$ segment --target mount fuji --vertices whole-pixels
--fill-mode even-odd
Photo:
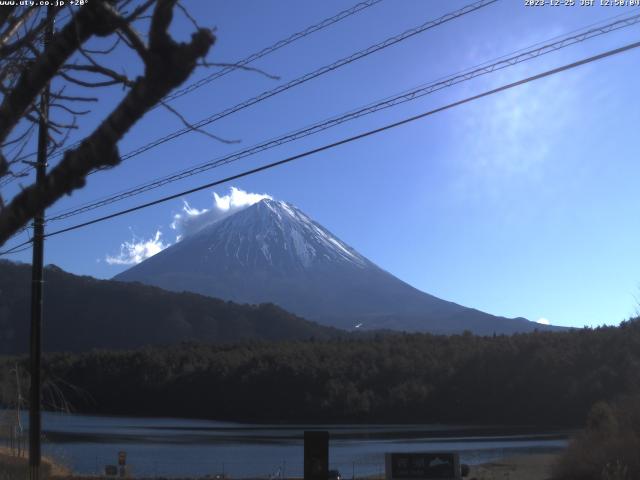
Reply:
[[[266,198],[207,226],[170,247],[114,277],[118,281],[136,281],[174,291],[188,291],[242,303],[274,303],[296,314],[323,324],[346,329],[381,329],[451,334],[468,330],[477,334],[510,333],[559,328],[535,323],[522,318],[509,319],[492,315],[443,300],[418,290],[377,266],[294,206],[285,202]]]

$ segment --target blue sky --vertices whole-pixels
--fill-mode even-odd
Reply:
[[[218,195],[227,195],[231,186],[291,202],[374,262],[410,284],[433,295],[494,314],[525,317],[568,326],[615,324],[635,314],[640,296],[640,219],[638,202],[640,101],[637,87],[639,50],[635,50],[455,108],[414,123],[216,188]],[[418,35],[208,126],[207,131],[242,143],[226,145],[194,132],[131,159],[113,170],[91,175],[86,188],[59,202],[47,212],[52,214],[240,149],[554,37],[635,9],[616,7],[525,7],[521,0],[504,0]],[[198,120],[403,31],[471,3],[458,1],[384,0],[378,4],[257,61],[255,66],[281,78],[277,81],[253,72],[237,71],[171,103],[191,121]],[[421,112],[572,61],[638,40],[640,27],[636,25],[438,92],[402,106],[390,109],[107,207],[46,226],[50,231],[208,182]],[[184,2],[201,25],[216,26],[217,41],[208,58],[212,62],[233,62],[355,4],[347,1],[191,1]],[[214,194],[209,190],[47,240],[44,260],[74,273],[108,279],[128,266],[108,264],[107,257],[119,255],[121,243],[158,239],[164,246],[176,241],[176,231],[169,227],[186,200],[195,209],[211,208]],[[121,141],[122,154],[183,126],[177,118],[159,108],[149,114]],[[123,94],[119,87],[104,91],[94,114],[84,119],[79,135],[89,131]],[[134,56],[120,49],[112,64],[133,74],[140,67]],[[178,14],[172,28],[177,36],[186,39],[194,27]],[[9,258],[30,262],[29,251]],[[2,193],[9,198],[18,186],[16,181]],[[212,72],[201,69],[191,82]],[[24,240],[21,235],[6,246]]]

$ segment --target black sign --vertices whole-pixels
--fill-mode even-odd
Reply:
[[[329,433],[326,431],[304,431],[304,480],[328,480],[328,449]]]
[[[453,479],[460,478],[459,473],[459,459],[457,454],[453,453],[391,453],[387,461],[387,470],[390,469],[391,479],[395,480],[402,479],[412,480],[443,479]]]

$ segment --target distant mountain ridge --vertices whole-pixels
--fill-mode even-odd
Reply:
[[[340,335],[340,331],[304,320],[272,304],[257,305],[242,305],[191,293],[176,293],[145,285],[97,279],[85,276],[76,276],[51,265],[44,270],[44,286],[43,351],[85,351],[93,349],[128,349],[151,345],[172,345],[186,341],[227,344],[253,340],[282,340],[329,339]],[[0,260],[0,354],[15,354],[28,352],[31,266]]]
[[[451,334],[468,330],[476,334],[511,333],[558,328],[531,322],[523,318],[511,319],[495,316],[440,299],[414,288],[376,265],[291,204],[267,198],[224,218],[114,277],[121,281],[136,281],[175,291],[189,291],[243,303],[272,302],[291,312],[326,325],[347,329],[386,329]]]

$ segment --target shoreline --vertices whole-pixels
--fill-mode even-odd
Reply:
[[[463,478],[469,480],[500,480],[517,478],[519,480],[552,480],[552,469],[560,454],[556,453],[537,453],[532,454],[521,454],[509,456],[500,459],[477,465],[470,465],[469,475]],[[75,474],[65,467],[55,463],[52,459],[43,457],[43,464],[46,464],[45,470],[49,470],[47,478],[63,480],[98,479],[104,477],[89,475]],[[15,457],[10,455],[9,449],[0,446],[0,465],[8,461],[15,467],[19,465],[20,470],[16,470],[16,473],[24,468],[26,474],[27,462],[26,457]],[[184,477],[195,480],[203,477]]]

